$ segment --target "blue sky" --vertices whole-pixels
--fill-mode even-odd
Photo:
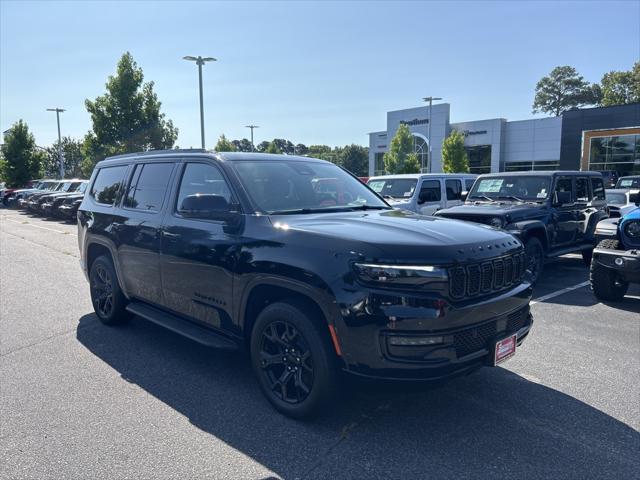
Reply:
[[[500,117],[513,120],[530,118],[535,82],[557,65],[572,64],[588,81],[599,81],[605,71],[629,69],[640,56],[640,1],[614,2],[363,2],[237,2],[231,3],[152,1],[140,2],[36,2],[0,1],[0,128],[4,131],[20,117],[27,121],[40,145],[50,145],[56,138],[55,114],[44,110],[56,106],[68,109],[61,117],[63,135],[81,138],[91,126],[83,101],[102,94],[107,76],[113,73],[118,59],[127,49],[144,70],[145,80],[153,80],[165,113],[180,130],[178,143],[181,147],[200,146],[196,66],[180,59],[185,55],[215,56],[219,62],[205,66],[204,81],[207,146],[212,148],[221,132],[234,139],[249,135],[244,125],[257,123],[256,142],[281,136],[297,143],[340,145],[351,143],[368,144],[367,133],[385,128],[386,111],[419,105],[423,95],[441,96],[451,104],[451,122]]]

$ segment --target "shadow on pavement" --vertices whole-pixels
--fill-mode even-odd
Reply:
[[[205,348],[137,318],[123,328],[102,327],[94,315],[85,315],[80,320],[76,337],[88,350],[111,366],[126,380],[137,385],[187,418],[197,427],[243,453],[284,478],[497,478],[638,478],[638,461],[634,453],[640,450],[640,434],[629,426],[570,396],[528,380],[503,368],[486,369],[436,389],[397,389],[386,384],[379,389],[352,387],[327,417],[311,422],[297,422],[277,414],[263,398],[254,379],[247,358],[242,354],[226,354]]]

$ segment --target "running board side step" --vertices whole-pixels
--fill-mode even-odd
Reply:
[[[205,346],[223,350],[238,350],[238,343],[210,329],[206,328],[154,307],[140,302],[133,301],[127,305],[126,310],[173,332],[181,335]]]
[[[582,250],[586,250],[595,248],[595,245],[592,243],[583,243],[585,244],[575,245],[568,247],[560,248],[556,250],[553,250],[547,253],[546,257],[549,258],[557,257],[563,255],[571,253],[578,253],[582,251]]]

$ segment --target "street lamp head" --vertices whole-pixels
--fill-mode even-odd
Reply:
[[[192,56],[184,56],[183,58],[184,60],[193,61],[197,61],[197,58]]]
[[[192,56],[184,56],[183,59],[185,60],[192,61],[196,62],[197,65],[203,65],[207,62],[212,61],[217,61],[217,59],[213,57],[202,57],[200,56],[196,57]]]
[[[257,125],[246,125],[245,128],[256,129],[254,128],[259,128],[259,126]]]
[[[45,110],[50,111],[59,112],[63,112],[67,110],[59,108],[48,108]]]
[[[442,98],[440,97],[425,97],[424,96],[423,101],[427,102],[432,101],[442,100]]]

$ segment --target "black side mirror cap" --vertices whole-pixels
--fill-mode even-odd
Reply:
[[[461,201],[465,202],[467,198],[469,193],[468,191],[462,191],[460,197]]]
[[[634,203],[639,206],[640,206],[640,191],[638,191],[634,193],[630,193],[629,198],[630,203]]]

